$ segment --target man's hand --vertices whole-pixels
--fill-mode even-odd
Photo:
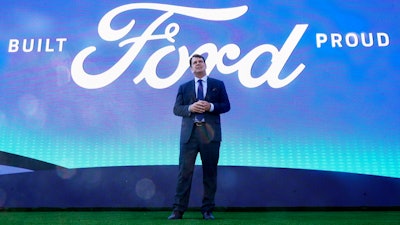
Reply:
[[[197,113],[203,113],[210,110],[211,104],[209,102],[202,100],[200,100],[196,102],[191,105],[190,106],[189,108],[190,112]]]

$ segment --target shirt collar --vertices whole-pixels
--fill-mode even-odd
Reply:
[[[205,82],[207,82],[208,76],[207,75],[203,77],[202,76],[201,80]],[[197,84],[198,80],[200,80],[200,78],[196,77],[195,77],[195,81]]]

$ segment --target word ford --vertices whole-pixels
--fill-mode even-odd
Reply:
[[[153,3],[132,3],[115,8],[104,15],[100,21],[98,27],[99,36],[106,41],[118,41],[126,37],[135,25],[135,20],[131,20],[127,25],[120,29],[111,29],[111,22],[118,15],[127,11],[141,9],[157,10],[165,12],[151,23],[140,36],[124,39],[119,44],[119,48],[131,43],[131,46],[127,52],[109,69],[99,74],[88,74],[84,68],[84,63],[87,57],[97,50],[95,46],[88,47],[79,52],[74,59],[71,66],[71,76],[75,83],[83,88],[94,89],[105,87],[113,82],[126,71],[148,41],[165,39],[172,43],[176,42],[174,38],[179,32],[180,26],[176,23],[169,23],[166,27],[163,34],[154,34],[155,30],[174,14],[178,14],[194,18],[210,21],[223,21],[236,19],[247,12],[248,6],[243,6],[230,8],[214,9],[195,8]],[[206,43],[193,52],[207,55],[207,74],[216,67],[223,75],[238,72],[239,81],[247,88],[255,88],[266,82],[273,88],[281,88],[292,82],[305,68],[305,64],[300,64],[289,74],[282,76],[281,71],[309,25],[307,24],[298,24],[294,28],[280,50],[269,44],[263,44],[253,49],[234,64],[228,66],[223,63],[224,56],[230,60],[238,60],[241,50],[236,44],[227,44],[218,50],[216,45],[212,43]],[[182,46],[177,49],[174,45],[168,45],[157,50],[149,57],[142,70],[133,80],[136,85],[144,79],[152,88],[161,89],[170,87],[180,79],[188,68],[188,60],[190,56],[186,46]],[[178,52],[179,58],[175,71],[169,76],[161,78],[157,75],[156,70],[159,63],[166,55]],[[267,53],[271,55],[271,62],[265,63],[269,66],[261,76],[253,77],[251,70],[256,60],[262,55]]]

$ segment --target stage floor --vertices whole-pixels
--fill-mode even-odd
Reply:
[[[400,211],[245,211],[236,212],[228,211],[218,211],[214,212],[216,219],[213,221],[204,221],[198,211],[190,211],[186,212],[183,219],[179,221],[167,221],[170,211],[130,211],[31,211],[4,211],[0,212],[0,224],[11,225],[19,225],[23,224],[36,225],[126,225],[130,224],[151,225],[177,224],[184,225],[208,224],[231,225],[274,225],[279,224],[286,225],[308,225],[312,224],[325,225],[395,225],[399,224],[400,218]]]

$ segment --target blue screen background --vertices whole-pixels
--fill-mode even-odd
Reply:
[[[132,80],[138,75],[153,53],[164,46],[187,47],[190,54],[206,43],[213,43],[219,48],[229,44],[237,44],[242,51],[237,60],[225,59],[226,65],[234,64],[254,48],[264,44],[271,44],[279,50],[297,24],[309,24],[307,29],[280,74],[288,74],[303,62],[305,68],[293,82],[282,88],[272,88],[266,83],[254,88],[247,88],[239,81],[237,72],[222,74],[215,66],[209,75],[224,81],[231,101],[231,111],[222,115],[223,141],[221,147],[220,165],[292,168],[347,172],[400,178],[399,163],[400,151],[400,116],[399,39],[399,3],[387,1],[302,1],[163,1],[159,3],[200,8],[226,8],[246,5],[248,9],[242,17],[227,21],[208,21],[174,14],[154,33],[162,33],[166,25],[173,22],[179,24],[180,29],[174,43],[164,40],[148,41],[124,73],[111,84],[99,89],[85,89],[76,84],[71,77],[71,64],[76,55],[86,47],[96,46],[98,50],[87,59],[84,69],[98,74],[114,65],[130,47],[119,47],[118,42],[108,42],[101,39],[97,31],[99,21],[110,10],[136,1],[2,1],[0,30],[0,150],[70,168],[83,168],[146,165],[178,165],[180,118],[173,115],[172,109],[179,85],[193,78],[189,70],[175,83],[168,88],[156,89],[148,85],[145,80],[135,84]],[[318,49],[316,42],[316,33],[333,34],[372,33],[375,41],[372,47],[356,46],[332,47],[329,41]],[[55,38],[67,38],[61,52],[9,52],[9,39],[40,39],[50,38],[52,47],[57,47]],[[154,10],[137,10],[123,13],[112,22],[116,27],[123,26],[133,19],[138,21],[128,37],[138,36],[162,13]],[[158,75],[167,77],[175,71],[180,57],[176,51],[161,59],[157,69]],[[252,68],[254,78],[263,74],[270,66],[271,55],[265,54],[257,59]],[[390,36],[390,45],[383,47],[378,46],[376,36],[380,31]]]

